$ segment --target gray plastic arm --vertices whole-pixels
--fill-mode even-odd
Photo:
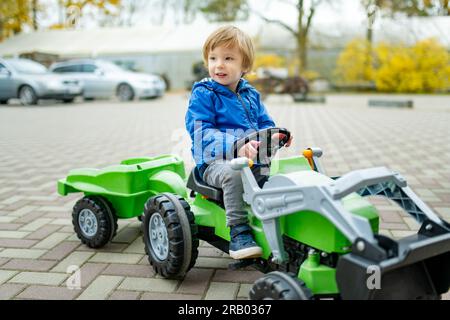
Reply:
[[[332,198],[335,200],[341,199],[346,196],[366,186],[391,181],[401,188],[406,187],[407,183],[405,179],[401,175],[390,170],[385,167],[379,167],[375,168],[356,170],[344,175],[335,181],[334,186],[332,184],[330,189]]]

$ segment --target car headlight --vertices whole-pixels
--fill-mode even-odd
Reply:
[[[53,81],[50,81],[43,84],[49,89],[58,89],[62,87],[62,83],[61,82],[56,80],[51,80]]]

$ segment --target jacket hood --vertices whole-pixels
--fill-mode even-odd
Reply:
[[[212,79],[213,78],[205,78],[200,81],[195,83],[193,87],[193,90],[198,87],[205,87],[210,90],[222,94],[229,96],[231,96],[235,95],[235,92],[234,92],[225,86],[220,84]],[[250,90],[254,89],[249,83],[248,81],[242,78],[241,78],[238,84],[237,89],[237,93],[241,93],[246,90]]]

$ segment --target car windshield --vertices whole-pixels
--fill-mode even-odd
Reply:
[[[102,69],[103,70],[107,72],[124,72],[125,70],[113,63],[102,61],[103,62],[99,62],[98,64]]]
[[[8,64],[12,66],[16,71],[20,73],[33,74],[41,74],[46,73],[48,72],[46,67],[45,66],[33,61],[29,60],[7,60]]]

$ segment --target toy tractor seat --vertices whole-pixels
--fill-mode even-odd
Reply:
[[[194,167],[189,176],[187,184],[187,188],[202,195],[208,199],[216,202],[223,206],[223,191],[221,188],[217,188],[213,186],[208,185],[201,177],[198,168]],[[269,176],[265,176],[259,175],[258,171],[262,168],[255,165],[252,169],[252,171],[254,174],[258,173],[257,183],[261,189],[267,181]]]
[[[211,200],[216,201],[219,203],[223,203],[223,193],[222,189],[211,186],[205,183],[201,177],[199,171],[196,166],[191,172],[190,176],[189,176],[187,184],[187,188],[191,189],[193,191],[197,192],[202,195]]]

